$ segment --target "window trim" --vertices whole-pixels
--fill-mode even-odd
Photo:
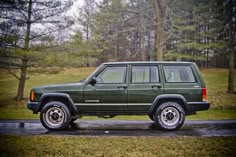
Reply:
[[[95,74],[96,79],[100,74],[104,72],[104,70],[108,68],[119,67],[125,67],[125,74],[123,80],[123,82],[122,83],[95,83],[98,85],[104,85],[105,84],[105,85],[120,84],[126,84],[127,82],[127,69],[128,69],[127,65],[121,66],[118,65],[114,66],[108,66],[104,67],[102,71],[100,71],[96,76]]]
[[[161,83],[160,79],[160,75],[159,66],[157,65],[131,65],[131,71],[130,84],[152,84]],[[147,82],[133,82],[132,80],[133,76],[132,69],[133,71],[133,67],[150,67],[148,68],[149,70],[149,81]],[[152,66],[157,68],[158,78],[159,81],[157,82],[151,82],[151,66]]]
[[[165,83],[197,83],[197,80],[193,70],[191,66],[192,65],[175,65],[178,66],[185,67],[183,66],[187,67],[190,67],[191,70],[194,78],[194,82],[169,82],[167,81],[164,69],[165,66],[169,66],[169,67],[174,65],[162,65],[162,69],[165,81]]]
[[[160,76],[159,66],[157,65],[151,65],[149,66],[150,68],[150,83],[161,83]],[[152,66],[157,68],[158,80],[157,82],[151,82],[151,68]]]

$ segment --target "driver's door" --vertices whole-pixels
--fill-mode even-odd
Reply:
[[[127,66],[106,66],[101,72],[96,75],[96,83],[94,84],[87,84],[84,88],[84,104],[86,108],[87,111],[99,113],[100,112],[116,113],[123,112],[128,109],[127,108]]]

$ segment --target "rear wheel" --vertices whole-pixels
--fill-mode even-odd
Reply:
[[[66,129],[69,125],[71,121],[71,116],[70,112],[68,108],[64,103],[56,101],[51,101],[53,102],[49,102],[46,104],[45,105],[41,111],[40,116],[40,120],[42,124],[46,129],[51,130],[61,130]]]
[[[165,130],[176,130],[180,128],[183,124],[185,120],[185,113],[182,107],[176,102],[164,102],[158,107],[154,116],[154,119],[155,123],[160,129]]]

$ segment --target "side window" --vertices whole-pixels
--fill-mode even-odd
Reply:
[[[126,67],[108,67],[104,69],[97,77],[97,82],[98,84],[105,83],[125,83],[126,71]]]
[[[188,82],[192,83],[190,82],[196,82],[196,81],[193,74],[192,70],[190,66],[163,66],[165,77],[166,82],[177,82],[177,83],[185,82],[189,83]]]
[[[149,71],[150,73],[149,69],[149,66],[133,66],[132,69],[132,83],[148,83],[149,81]]]
[[[158,67],[156,66],[132,66],[132,78],[131,82],[134,83],[150,83],[150,82],[152,83],[159,82],[159,78]]]

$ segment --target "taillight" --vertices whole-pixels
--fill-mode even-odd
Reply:
[[[207,89],[206,88],[202,88],[202,101],[206,101],[207,95]]]
[[[34,91],[31,91],[30,96],[30,100],[33,101],[34,101],[35,95]]]

